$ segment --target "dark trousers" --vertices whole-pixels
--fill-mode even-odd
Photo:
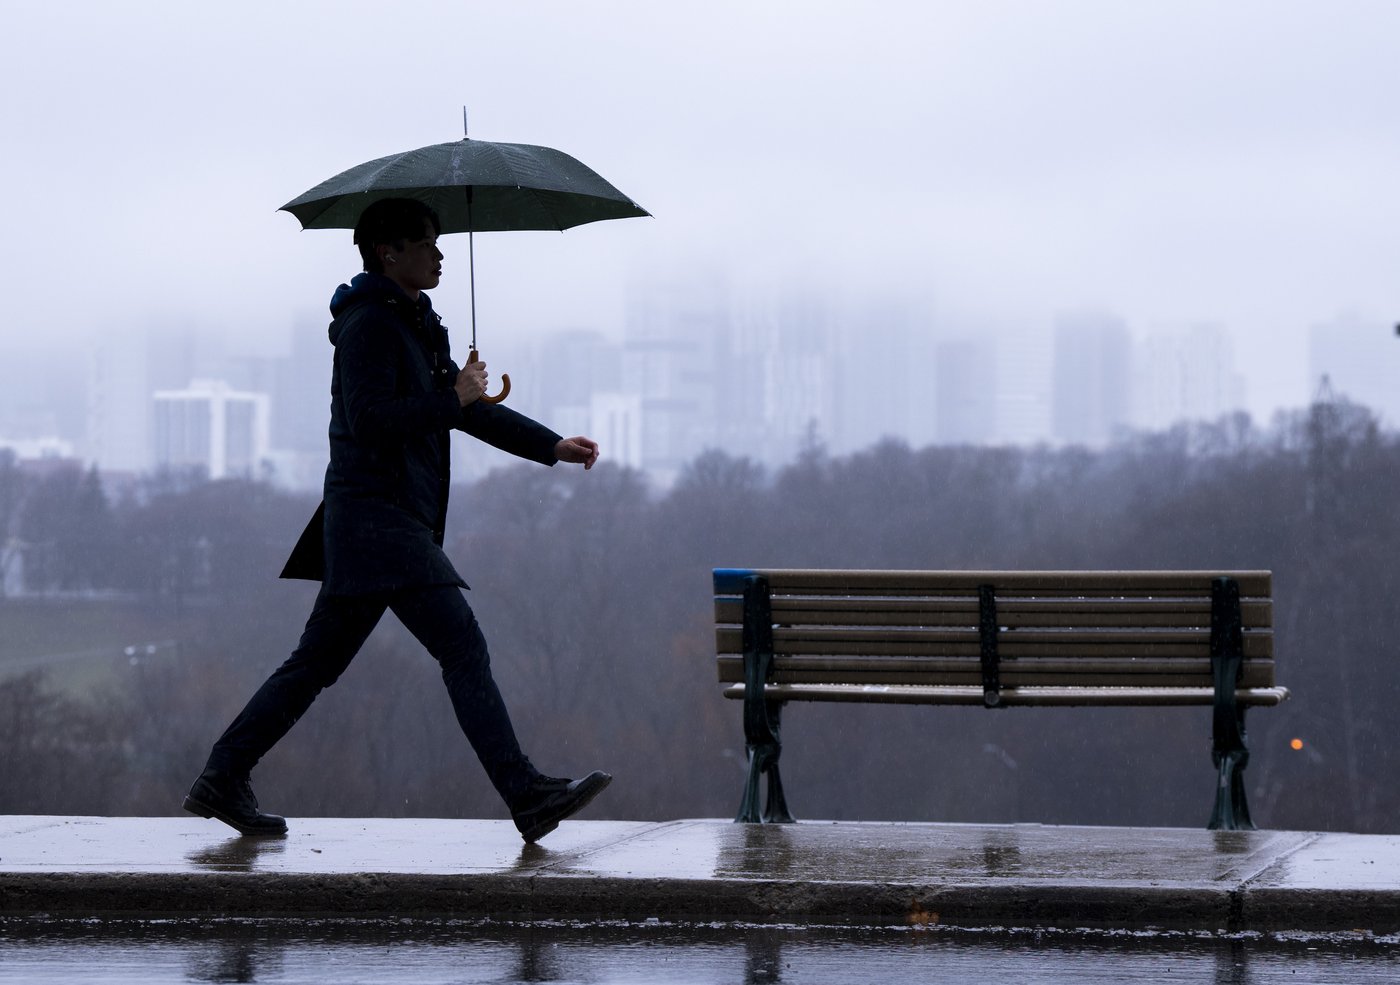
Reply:
[[[296,650],[264,683],[214,745],[207,767],[237,775],[246,775],[308,710],[318,693],[335,682],[346,669],[384,613],[389,609],[439,663],[458,722],[494,785],[508,805],[515,803],[538,773],[521,752],[509,715],[491,673],[487,646],[471,609],[458,586],[430,585],[371,595],[333,595],[320,591]]]

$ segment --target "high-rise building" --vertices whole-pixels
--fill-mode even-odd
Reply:
[[[1142,428],[1161,430],[1186,420],[1214,420],[1245,405],[1244,378],[1236,371],[1232,341],[1223,327],[1211,324],[1198,324],[1181,331],[1160,331],[1149,334],[1137,350],[1137,384],[1134,390],[1134,420]]]
[[[247,387],[252,390],[270,392],[275,410],[272,421],[271,441],[276,448],[317,458],[324,464],[327,454],[327,432],[330,416],[330,387],[333,351],[327,335],[325,322],[308,318],[294,324],[290,337],[290,350],[287,356],[272,361],[270,380]]]
[[[629,468],[642,469],[642,405],[639,396],[612,391],[594,394],[590,401],[587,426],[567,433],[582,433],[592,436],[599,444],[608,461]]]
[[[937,344],[934,357],[935,427],[937,441],[942,444],[982,444],[992,441],[996,433],[996,362],[994,345],[986,339],[950,339]]]
[[[552,333],[537,347],[532,376],[542,419],[558,432],[569,435],[584,434],[597,440],[607,462],[637,469],[643,468],[642,443],[643,402],[639,394],[621,392],[623,347],[594,330],[575,329]]]
[[[258,477],[268,459],[270,450],[269,397],[263,393],[236,391],[220,380],[195,379],[187,389],[156,391],[153,400],[154,414],[155,458],[157,466],[174,469],[203,468],[211,480],[233,477]]]
[[[656,286],[631,298],[622,347],[621,392],[636,395],[640,401],[640,459],[644,466],[663,486],[673,480],[685,464],[703,449],[716,443],[717,356],[724,348],[727,325],[723,292],[692,287]]]
[[[1052,410],[1052,431],[1057,439],[1070,443],[1101,447],[1130,424],[1131,352],[1131,339],[1126,324],[1119,318],[1110,314],[1087,312],[1062,317],[1056,320],[1054,335]]]
[[[734,314],[721,337],[725,343],[715,384],[715,413],[719,423],[720,446],[729,453],[749,456],[774,465],[793,459],[813,439],[827,445],[841,438],[836,409],[843,399],[858,399],[851,387],[839,391],[846,378],[834,348],[839,319],[820,292],[750,297]]]
[[[1041,325],[1004,327],[995,332],[995,440],[1002,444],[1029,445],[1047,441],[1052,437],[1051,402],[1054,347],[1053,337]]]
[[[573,329],[550,333],[536,347],[530,377],[535,386],[533,402],[539,407],[539,419],[548,423],[556,430],[574,426],[561,421],[579,421],[586,414],[595,394],[620,390],[622,374],[622,347],[595,330]]]
[[[90,358],[87,397],[86,458],[107,472],[141,473],[151,465],[151,412],[149,366],[144,338],[136,338],[121,346],[109,339],[99,344]]]
[[[153,465],[152,391],[177,389],[184,381],[225,375],[226,362],[220,337],[191,331],[189,325],[125,325],[121,331],[103,335],[89,352],[88,364],[85,457],[104,472],[134,474],[147,471]]]
[[[846,454],[867,447],[889,437],[917,446],[936,440],[935,350],[938,344],[932,319],[903,303],[866,305],[841,315],[839,331],[828,346],[834,379],[841,381],[836,403],[839,410],[832,423],[832,451]]]

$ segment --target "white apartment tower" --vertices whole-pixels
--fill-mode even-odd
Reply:
[[[158,391],[154,395],[155,457],[157,466],[177,469],[204,468],[210,480],[232,477],[255,478],[270,452],[270,430],[269,397],[264,393],[235,391],[222,380],[195,379],[187,389]]]

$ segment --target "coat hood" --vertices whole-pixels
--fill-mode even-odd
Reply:
[[[334,319],[329,328],[329,337],[332,344],[336,345],[343,325],[342,316],[360,304],[381,301],[399,301],[413,303],[396,283],[381,274],[365,272],[355,275],[349,284],[340,284],[334,291],[329,306]],[[417,308],[420,319],[433,309],[427,293],[420,292]]]

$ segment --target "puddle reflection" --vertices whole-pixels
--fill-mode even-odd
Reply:
[[[1233,940],[1216,951],[1216,959],[1214,985],[1247,985],[1251,980],[1248,975],[1248,952],[1243,942],[1238,940]]]
[[[253,983],[263,980],[280,977],[282,968],[280,951],[249,940],[216,941],[205,948],[192,951],[185,962],[186,981],[208,983]]]
[[[748,933],[746,944],[745,974],[743,980],[743,985],[781,985],[783,978],[782,942],[780,937],[770,932],[754,929]]]
[[[1008,831],[990,830],[982,846],[982,867],[986,876],[995,878],[1016,876],[1022,872],[1022,854],[1020,844],[1014,832]]]
[[[714,874],[721,877],[754,878],[834,879],[844,871],[857,871],[867,876],[873,871],[888,871],[897,879],[915,874],[946,877],[1005,878],[1020,876],[1030,867],[1048,865],[1045,851],[1028,855],[1023,845],[1023,832],[1013,827],[995,828],[943,845],[931,863],[927,845],[869,843],[852,848],[849,836],[831,843],[830,851],[824,851],[820,841],[821,829],[813,825],[804,828],[781,824],[740,824],[721,832]]]
[[[1235,855],[1246,855],[1255,851],[1260,840],[1259,833],[1245,830],[1214,830],[1212,832],[1214,849],[1218,854]]]
[[[537,868],[549,861],[552,856],[550,850],[537,843],[531,844],[527,843],[522,846],[519,856],[513,868],[517,872]]]
[[[717,875],[742,877],[760,874],[766,877],[792,876],[809,853],[805,848],[800,853],[792,843],[792,826],[784,824],[736,824],[723,832],[725,836],[720,844],[715,869]]]
[[[537,983],[562,981],[573,977],[563,972],[556,934],[542,928],[530,927],[523,933],[519,945],[519,956],[515,968],[514,980],[523,983]]]
[[[282,854],[285,850],[287,842],[286,835],[255,837],[236,836],[214,845],[190,852],[186,857],[187,861],[198,867],[219,871],[249,872],[256,869],[260,860]]]

